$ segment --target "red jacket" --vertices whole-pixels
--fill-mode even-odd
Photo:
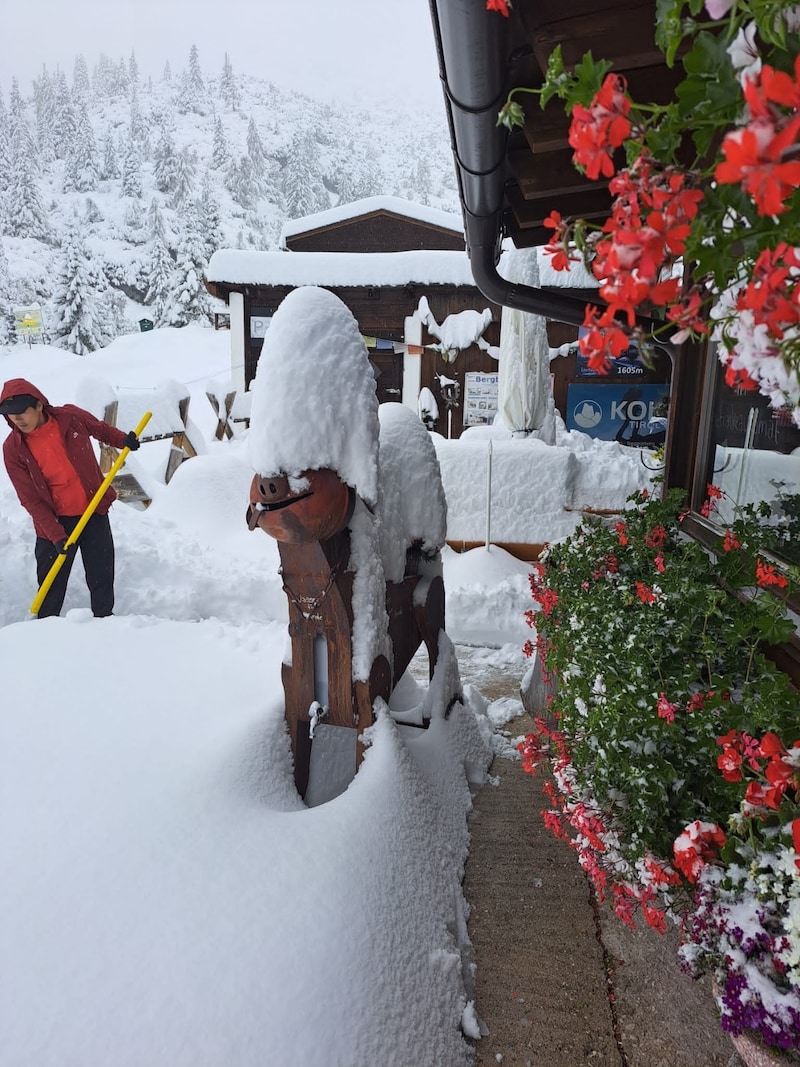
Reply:
[[[104,478],[97,461],[91,438],[120,449],[124,447],[125,433],[95,417],[90,412],[73,405],[58,407],[51,406],[41,391],[25,379],[12,379],[5,384],[0,395],[0,403],[13,395],[29,394],[42,401],[45,413],[56,421],[63,438],[67,455],[91,500]],[[59,522],[49,488],[25,440],[25,435],[5,416],[12,431],[3,444],[4,461],[9,477],[23,507],[30,513],[37,536],[55,542],[67,537]],[[110,486],[99,502],[96,511],[101,514],[107,513],[117,494]]]

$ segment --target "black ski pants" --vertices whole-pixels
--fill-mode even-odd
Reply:
[[[68,581],[76,550],[80,549],[93,615],[97,617],[105,617],[113,614],[114,600],[114,575],[115,567],[114,546],[108,514],[99,515],[95,513],[89,519],[76,544],[69,548],[66,559],[46,596],[38,613],[39,618],[59,615],[65,598]],[[38,582],[40,587],[58,554],[56,546],[48,540],[37,537],[35,548]],[[80,516],[59,516],[59,521],[69,537],[79,521]]]

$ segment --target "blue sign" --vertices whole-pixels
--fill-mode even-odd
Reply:
[[[656,447],[666,441],[666,412],[669,395],[669,384],[631,384],[626,382],[611,384],[592,383],[572,383],[568,386],[565,422],[568,429],[579,430],[593,437],[605,440],[618,440],[621,444],[636,447]]]

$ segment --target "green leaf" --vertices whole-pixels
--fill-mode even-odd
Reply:
[[[758,627],[762,637],[766,641],[771,644],[778,644],[789,641],[794,634],[795,630],[793,623],[789,620],[784,618],[778,618],[771,616],[761,617],[758,622]]]
[[[655,24],[656,29],[655,36],[656,45],[664,53],[668,66],[673,67],[677,51],[684,38],[681,14],[684,5],[683,0],[657,0]]]
[[[612,68],[612,62],[604,59],[595,60],[591,52],[586,53],[575,67],[573,72],[575,80],[574,94],[570,95],[570,103],[578,102],[588,106],[601,87],[606,76]]]
[[[548,102],[554,97],[565,99],[572,79],[570,74],[564,68],[561,45],[557,45],[550,54],[544,83],[541,88],[540,103],[541,108],[544,109]]]

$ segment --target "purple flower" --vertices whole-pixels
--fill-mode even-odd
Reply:
[[[705,7],[709,17],[716,20],[724,17],[733,6],[734,0],[706,0]]]

